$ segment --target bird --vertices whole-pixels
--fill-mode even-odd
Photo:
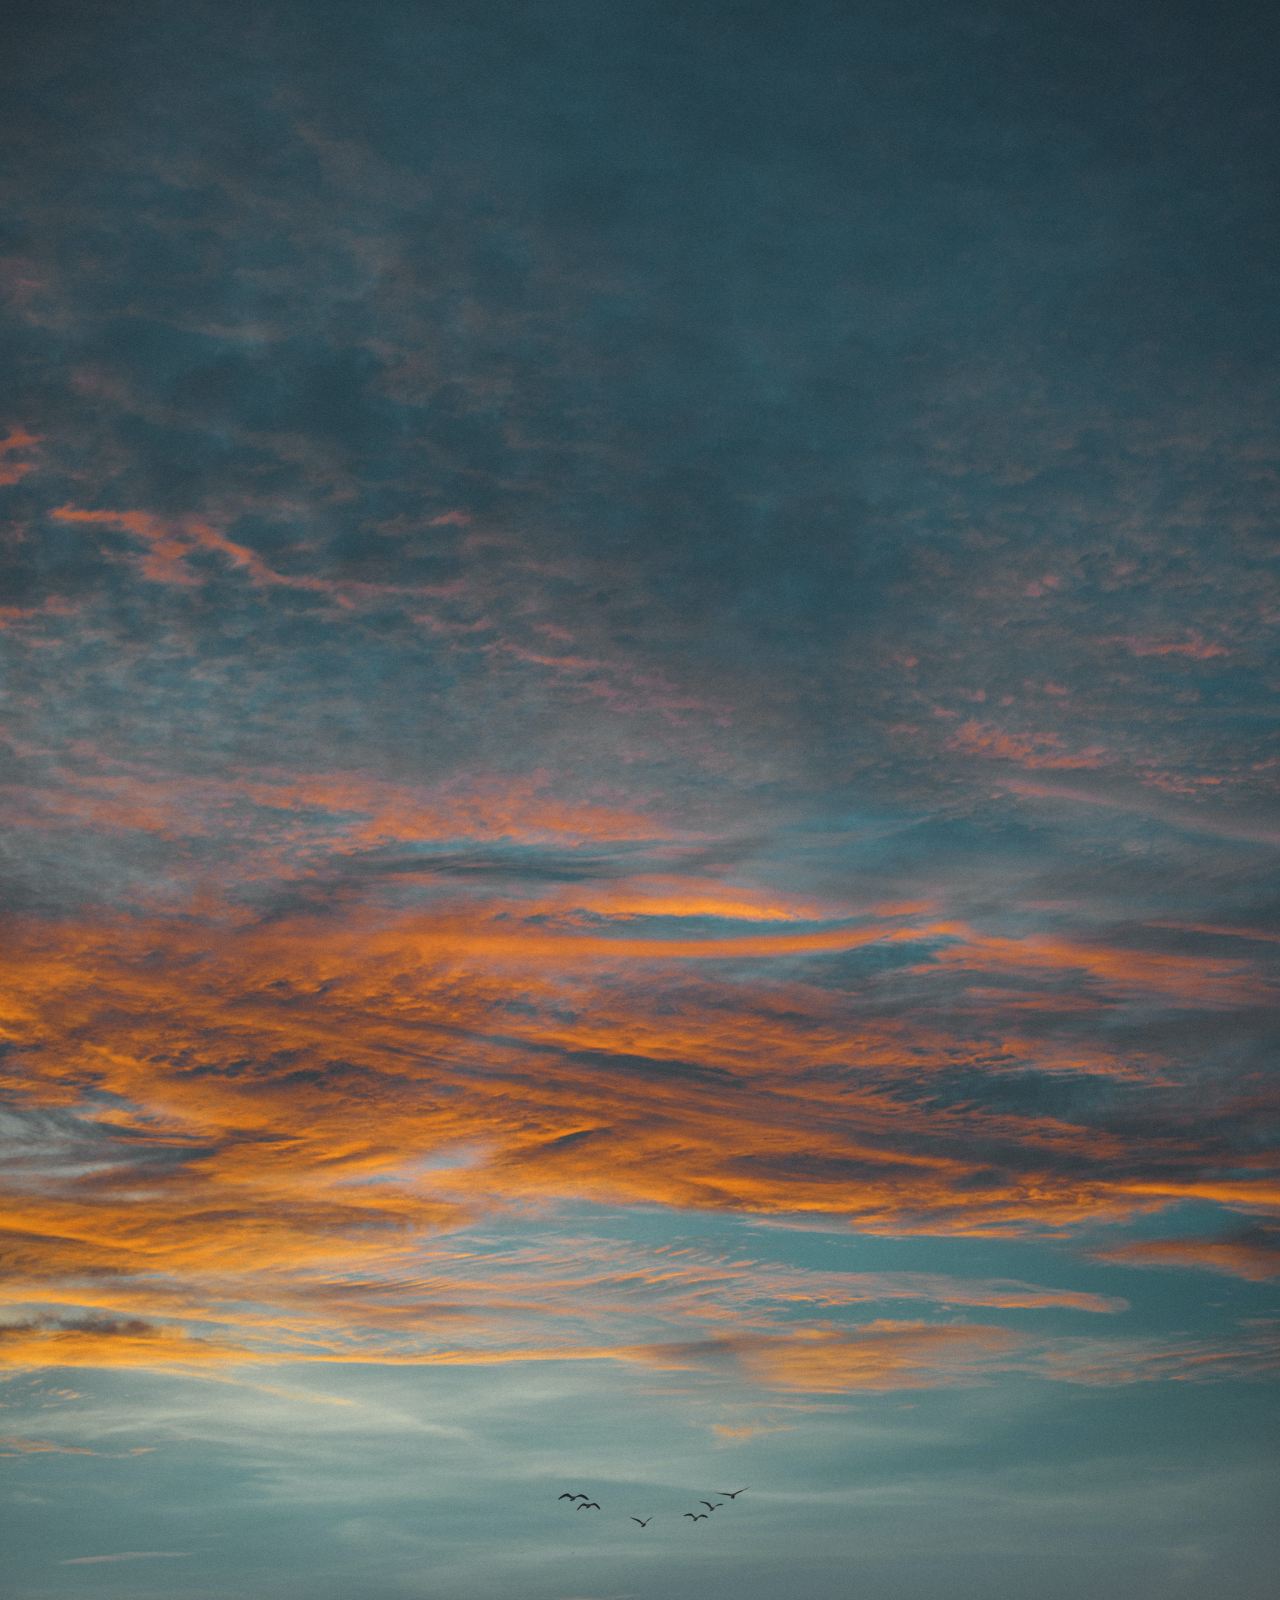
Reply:
[[[647,1527],[648,1523],[652,1520],[652,1516],[647,1519],[642,1519],[633,1516],[629,1519],[638,1523],[643,1528]]]
[[[575,1509],[600,1509],[599,1503],[592,1501],[588,1501],[584,1499]]]
[[[719,1504],[713,1504],[704,1500],[699,1502],[707,1507],[709,1513],[719,1508]]]
[[[692,1520],[708,1520],[708,1513],[702,1513],[698,1514],[690,1513],[683,1513],[684,1516]]]
[[[725,1496],[727,1499],[735,1499],[750,1486],[746,1486],[736,1491],[713,1491]]]
[[[573,1494],[566,1492],[558,1496],[558,1500],[568,1500],[572,1501],[579,1500],[587,1500],[586,1494]]]

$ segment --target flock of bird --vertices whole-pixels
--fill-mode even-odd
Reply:
[[[713,1512],[722,1508],[726,1500],[733,1501],[750,1486],[744,1487],[733,1491],[712,1491],[725,1498],[712,1502],[704,1500],[698,1502],[707,1509],[701,1512],[686,1511],[682,1514],[684,1518],[695,1521],[708,1520]],[[601,1505],[584,1493],[565,1491],[558,1496],[558,1501],[569,1501],[575,1510],[601,1509]],[[629,1519],[646,1529],[654,1517],[641,1518],[633,1515]]]

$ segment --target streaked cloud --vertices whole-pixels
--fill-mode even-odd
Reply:
[[[1256,1227],[1221,1236],[1150,1239],[1114,1246],[1100,1253],[1100,1259],[1135,1266],[1175,1268],[1188,1267],[1232,1275],[1258,1282],[1280,1276],[1280,1236],[1275,1228]]]
[[[62,1559],[60,1565],[72,1566],[159,1559],[177,1559],[189,1557],[194,1552],[184,1551],[127,1551]]]

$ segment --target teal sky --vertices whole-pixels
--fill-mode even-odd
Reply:
[[[55,0],[14,15],[4,62],[0,371],[0,1521],[12,1600],[1201,1600],[1262,1600],[1274,1587],[1280,1235],[1275,1028],[1277,338],[1275,21],[1249,5],[878,4],[435,0],[158,6]]]

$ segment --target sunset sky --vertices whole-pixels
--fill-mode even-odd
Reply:
[[[0,941],[0,1589],[12,1600],[1258,1600],[1274,1592],[1280,1423],[1280,1171],[1276,1158],[1277,779],[1277,28],[1256,5],[985,0],[183,0],[43,0],[6,19],[0,374]],[[703,1525],[681,1514],[747,1484]]]

